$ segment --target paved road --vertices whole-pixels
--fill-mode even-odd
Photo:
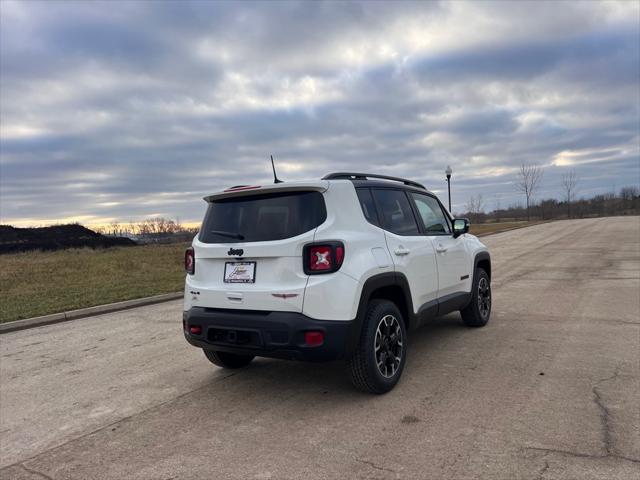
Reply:
[[[494,259],[494,309],[491,323],[484,329],[466,329],[453,314],[415,333],[409,343],[409,359],[401,383],[385,396],[370,396],[353,391],[339,364],[317,365],[260,359],[245,370],[231,374],[211,366],[198,350],[188,347],[182,337],[179,301],[2,335],[0,356],[0,478],[5,479],[110,479],[269,478],[278,479],[355,478],[628,479],[640,476],[640,217],[557,222],[486,237]]]

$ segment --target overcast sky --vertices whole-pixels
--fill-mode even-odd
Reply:
[[[640,184],[640,2],[388,2],[131,2],[4,2],[0,3],[0,221],[22,225],[74,220],[89,224],[135,220],[155,215],[199,222],[204,209],[203,195],[231,185],[271,182],[269,154],[275,154],[280,177],[286,180],[318,178],[329,171],[366,171],[404,176],[424,182],[433,191],[446,196],[444,169],[451,164],[454,211],[462,211],[470,195],[482,193],[489,209],[522,201],[512,186],[520,163],[536,163],[546,167],[540,197],[561,197],[561,175],[574,168],[580,178],[579,197]]]

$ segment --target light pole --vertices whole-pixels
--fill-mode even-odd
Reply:
[[[448,165],[445,171],[448,187],[448,196],[449,212],[451,212],[451,198],[450,179],[452,174],[452,170],[450,166]]]

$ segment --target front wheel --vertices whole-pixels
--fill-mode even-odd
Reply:
[[[355,387],[369,393],[381,394],[390,391],[398,382],[403,370],[406,359],[406,352],[407,346],[405,325],[401,313],[394,303],[386,300],[373,300],[368,306],[363,323],[360,341],[353,355],[348,364],[350,376]]]
[[[470,303],[461,311],[461,315],[464,322],[467,326],[476,327],[481,327],[487,324],[490,318],[491,310],[491,291],[490,280],[485,270],[478,267],[475,271]]]
[[[245,367],[255,358],[251,355],[241,355],[219,351],[202,349],[208,360],[215,365],[223,368],[234,369]]]

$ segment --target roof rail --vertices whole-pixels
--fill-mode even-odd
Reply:
[[[426,190],[425,186],[417,182],[410,180],[398,177],[376,174],[363,173],[345,172],[333,172],[335,173],[330,173],[324,176],[321,180],[344,179],[352,179],[350,180],[373,178],[378,179],[382,179],[400,182],[407,185],[419,188]]]

